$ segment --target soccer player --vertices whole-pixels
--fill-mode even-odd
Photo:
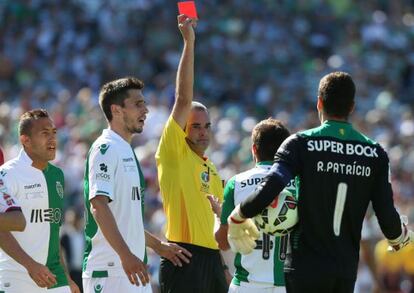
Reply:
[[[291,136],[283,143],[276,154],[273,166],[264,181],[252,195],[238,205],[229,217],[229,239],[237,249],[247,253],[255,246],[251,243],[254,238],[246,231],[254,231],[254,225],[250,219],[264,209],[294,177],[298,175],[298,203],[299,223],[291,234],[291,256],[285,261],[285,272],[287,292],[333,292],[338,293],[353,292],[357,271],[362,223],[369,203],[371,200],[382,231],[395,251],[411,242],[412,233],[402,224],[393,203],[393,194],[390,181],[389,161],[386,153],[380,145],[359,132],[347,121],[355,106],[355,85],[350,75],[343,72],[334,72],[323,77],[320,81],[317,104],[318,113],[322,126],[301,132]]]
[[[211,124],[207,107],[197,102],[193,102],[194,54],[195,33],[193,27],[196,21],[181,14],[178,18],[178,25],[184,41],[184,46],[177,73],[175,105],[163,131],[156,155],[158,175],[164,210],[167,218],[167,227],[166,236],[169,241],[178,243],[189,250],[193,255],[191,263],[186,264],[182,267],[177,267],[165,258],[161,260],[160,271],[160,282],[161,292],[167,293],[216,293],[227,292],[228,288],[224,273],[223,265],[217,243],[214,238],[214,224],[215,218],[206,195],[213,195],[222,201],[223,195],[222,183],[215,166],[205,155],[211,136]]]
[[[256,187],[267,174],[270,169],[275,154],[278,148],[285,139],[289,136],[289,132],[280,121],[270,118],[258,123],[254,128],[252,134],[252,153],[256,166],[251,169],[236,175],[227,182],[224,192],[224,201],[222,206],[221,221],[220,229],[216,233],[216,238],[221,249],[225,250],[229,248],[227,237],[228,228],[227,219],[233,209],[237,205],[254,191]],[[286,254],[288,239],[288,235],[281,237],[273,236],[260,232],[259,240],[256,241],[256,246],[251,254],[245,255],[237,253],[234,262],[236,270],[229,292],[236,293],[247,293],[251,292],[260,293],[279,293],[286,292],[284,278],[283,265]],[[296,191],[293,179],[286,189],[295,196]]]
[[[18,157],[5,163],[0,169],[0,173],[3,177],[3,183],[8,192],[16,197],[27,220],[27,225],[24,232],[0,232],[0,290],[8,293],[33,292],[48,292],[58,293],[79,292],[79,288],[70,278],[65,267],[60,249],[59,231],[62,220],[62,214],[64,191],[64,178],[62,170],[48,162],[55,158],[57,144],[56,135],[56,127],[46,111],[42,109],[35,109],[27,112],[22,115],[19,122],[19,129],[20,141],[23,147]]]
[[[105,292],[140,293],[151,292],[146,264],[146,245],[154,249],[158,254],[171,260],[174,265],[182,265],[182,261],[188,263],[189,252],[175,244],[166,243],[162,242],[144,230],[143,219],[143,210],[145,183],[139,163],[130,144],[134,134],[142,132],[148,111],[142,91],[144,85],[142,81],[136,78],[129,77],[111,81],[102,87],[99,97],[99,103],[108,122],[108,129],[104,129],[101,136],[93,143],[88,154],[85,170],[84,186],[86,214],[86,225],[85,229],[86,241],[83,270],[83,288],[86,293]]]

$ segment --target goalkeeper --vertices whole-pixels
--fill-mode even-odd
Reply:
[[[272,160],[280,144],[289,136],[289,132],[279,120],[269,118],[258,123],[254,128],[252,134],[252,152],[256,165],[255,167],[232,177],[227,183],[224,193],[224,199],[221,216],[221,224],[219,229],[216,233],[216,239],[221,249],[226,250],[230,247],[227,238],[227,233],[228,229],[227,218],[236,205],[246,198],[250,194],[266,175],[272,164]],[[230,293],[266,292],[279,293],[286,292],[283,267],[288,240],[288,235],[281,237],[260,233],[260,237],[256,242],[256,246],[251,254],[245,255],[236,254],[235,263],[236,271],[229,290]],[[292,184],[287,188],[290,192],[295,194],[296,191],[292,179]]]
[[[369,203],[371,201],[381,229],[393,250],[398,250],[410,242],[413,234],[401,222],[393,202],[393,194],[390,181],[389,162],[386,152],[379,144],[355,130],[348,120],[355,107],[355,85],[350,75],[343,72],[335,72],[322,77],[319,86],[317,105],[321,126],[290,136],[281,146],[275,156],[274,163],[269,173],[253,194],[234,209],[229,218],[229,242],[240,251],[248,252],[253,250],[252,240],[255,233],[247,233],[255,227],[251,220],[244,220],[256,215],[264,209],[294,177],[298,176],[298,203],[299,223],[291,233],[290,252],[285,263],[286,292],[300,293],[305,292],[348,293],[353,292],[357,271],[362,222]]]

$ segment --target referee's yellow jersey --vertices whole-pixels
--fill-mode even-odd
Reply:
[[[165,126],[155,157],[157,162],[158,176],[164,209],[167,219],[167,223],[166,236],[169,241],[182,242],[214,249],[219,249],[214,237],[214,224],[215,220],[207,195],[211,194],[215,196],[222,202],[223,198],[223,188],[221,180],[215,166],[209,159],[204,160],[191,150],[185,139],[186,134],[171,116],[170,116]]]

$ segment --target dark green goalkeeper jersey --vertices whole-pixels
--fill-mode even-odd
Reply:
[[[397,238],[402,233],[400,219],[393,203],[393,195],[390,182],[389,161],[386,153],[381,146],[354,129],[350,123],[328,120],[319,127],[292,135],[280,147],[275,157],[275,162],[265,180],[259,187],[260,191],[241,203],[241,211],[247,218],[257,214],[268,205],[290,179],[297,176],[299,223],[291,234],[291,252],[289,261],[285,262],[285,273],[338,276],[355,279],[359,257],[359,245],[363,220],[369,203],[371,201],[383,233],[389,239]]]

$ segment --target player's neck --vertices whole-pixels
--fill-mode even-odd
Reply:
[[[32,161],[32,167],[33,167],[42,171],[45,170],[48,164],[48,161],[43,160],[39,159],[32,155],[28,153],[28,155]]]
[[[123,138],[126,142],[127,141],[130,145],[132,141],[132,134],[123,127],[119,126],[118,125],[114,123],[110,123],[109,125],[109,129],[113,131]]]
[[[322,124],[326,121],[333,121],[348,122],[348,117],[341,117],[330,115],[325,114],[327,113],[319,113],[319,118]]]

